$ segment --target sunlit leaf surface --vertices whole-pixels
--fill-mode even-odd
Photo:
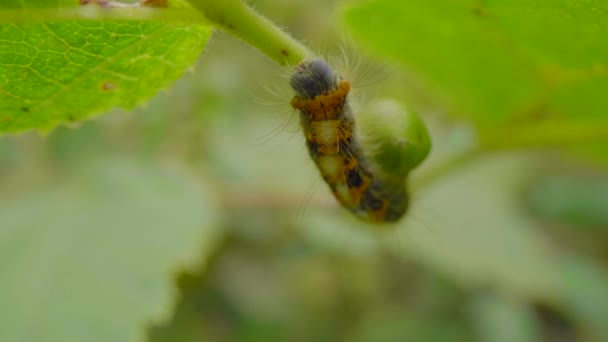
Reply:
[[[25,131],[33,128],[47,130],[61,123],[75,122],[115,107],[131,108],[149,98],[178,79],[197,59],[210,36],[211,27],[201,25],[125,20],[121,21],[84,20],[30,23],[0,23],[0,133]],[[27,4],[22,13],[10,12],[25,16],[42,7],[57,6],[57,2],[41,1],[11,1],[0,5],[0,10]],[[76,3],[63,1],[65,8]]]

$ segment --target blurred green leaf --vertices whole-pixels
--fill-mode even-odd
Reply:
[[[392,57],[414,73],[427,88],[445,105],[483,124],[498,124],[510,120],[552,118],[571,120],[593,120],[606,122],[605,110],[608,106],[608,99],[605,95],[608,91],[608,45],[603,43],[608,32],[608,3],[602,0],[557,1],[553,0],[534,1],[518,0],[479,1],[467,0],[427,1],[373,0],[347,8],[344,14],[346,25],[358,42],[379,54]]]
[[[608,339],[608,332],[603,323],[608,305],[602,292],[608,285],[606,274],[601,264],[588,257],[572,257],[552,244],[550,238],[542,234],[535,221],[520,206],[519,190],[526,184],[529,176],[536,169],[534,160],[539,156],[533,153],[504,153],[498,156],[489,157],[467,166],[434,183],[423,191],[412,195],[413,207],[403,222],[378,232],[378,226],[363,224],[341,212],[340,214],[318,211],[310,215],[311,219],[299,220],[298,224],[309,235],[307,239],[323,241],[323,246],[338,250],[363,252],[369,250],[369,245],[364,243],[366,230],[378,233],[366,236],[368,242],[375,241],[388,242],[390,248],[403,257],[416,260],[449,276],[468,289],[488,288],[502,295],[547,303],[573,315],[574,319],[586,329],[588,335],[598,340]],[[494,317],[478,323],[484,334],[508,337],[496,328],[496,320],[512,320],[509,324],[525,326],[532,323],[523,321],[524,308],[511,307],[506,303],[482,303],[478,310],[489,310]],[[533,327],[529,325],[530,330],[527,338],[533,338]]]
[[[341,227],[340,232],[355,228],[377,232],[390,243],[390,247],[402,256],[415,259],[450,275],[463,284],[471,286],[489,285],[504,291],[527,297],[556,298],[559,275],[555,270],[554,253],[544,237],[534,230],[534,223],[519,211],[514,192],[525,180],[533,165],[529,155],[515,153],[485,159],[456,171],[446,177],[435,182],[422,192],[412,194],[412,208],[403,221],[394,226],[381,227],[364,224],[350,217],[332,216],[324,221],[317,218],[312,222],[318,226],[313,230],[321,230],[320,223],[327,230],[336,231],[335,226]],[[349,248],[365,246],[359,242],[356,246],[349,237]],[[323,217],[323,213],[314,213],[319,217]]]
[[[204,25],[165,23],[161,21],[111,20],[83,20],[74,21],[56,21],[25,23],[0,23],[0,123],[0,133],[25,131],[31,129],[49,130],[59,124],[78,121],[115,107],[131,108],[149,98],[181,76],[197,59],[210,36],[211,28]],[[21,7],[25,10],[9,12],[16,16],[33,16],[39,7],[58,6],[57,1],[19,1],[0,4],[0,10]],[[72,10],[77,1],[63,1],[58,5],[72,5]]]
[[[130,341],[141,340],[146,325],[169,314],[174,302],[173,276],[185,267],[192,267],[209,254],[216,237],[216,213],[212,199],[204,187],[177,172],[159,171],[153,164],[111,160],[77,172],[69,182],[10,199],[0,197],[0,331],[0,341]]]
[[[578,149],[575,149],[575,152],[591,160],[599,165],[604,167],[604,168],[608,167],[608,143],[603,144],[599,144],[587,145]]]
[[[441,317],[424,317],[406,312],[389,312],[391,311],[375,315],[366,321],[361,330],[353,340],[360,342],[367,342],[412,341],[457,342],[472,341],[472,335],[457,319],[441,319]]]
[[[605,323],[605,319],[608,315],[608,298],[605,291],[608,287],[608,274],[605,265],[589,258],[575,255],[564,259],[559,268],[563,280],[558,284],[562,289],[565,308],[571,313],[582,329],[581,329],[589,341],[604,341],[608,339],[608,327]]]
[[[573,225],[597,228],[608,233],[608,196],[608,177],[585,177],[581,175],[550,174],[545,173],[531,184],[531,188],[526,195],[527,204],[532,212],[542,218]]]
[[[539,327],[534,313],[524,300],[518,300],[511,298],[502,298],[497,296],[480,294],[473,301],[472,309],[474,313],[478,334],[479,341],[506,342],[514,341],[525,342],[529,342],[540,341]]]
[[[491,284],[505,292],[527,297],[554,299],[558,296],[556,283],[560,278],[554,259],[556,251],[550,247],[548,240],[535,229],[535,222],[527,217],[518,205],[517,189],[521,188],[534,168],[534,154],[518,153],[504,153],[498,156],[485,158],[453,172],[448,176],[432,184],[423,192],[413,195],[413,208],[410,214],[410,220],[404,223],[404,246],[395,245],[399,251],[448,272],[466,284]]]

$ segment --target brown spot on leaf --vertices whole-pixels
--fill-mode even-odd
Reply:
[[[102,91],[108,91],[116,88],[116,85],[114,83],[108,82],[104,82],[101,87]]]
[[[140,3],[141,6],[150,7],[160,7],[164,8],[168,7],[168,0],[142,0]]]
[[[282,55],[286,57],[290,55],[289,51],[286,49],[282,49],[281,52]]]

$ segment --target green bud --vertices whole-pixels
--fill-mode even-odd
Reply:
[[[396,178],[405,177],[415,168],[421,164],[428,155],[431,149],[431,140],[427,129],[424,123],[416,113],[408,110],[397,101],[389,99],[383,99],[374,102],[363,108],[355,114],[358,127],[358,132],[367,155],[376,163],[384,174]]]

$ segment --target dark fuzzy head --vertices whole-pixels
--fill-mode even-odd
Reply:
[[[290,80],[290,84],[298,96],[311,99],[319,95],[328,93],[334,90],[338,84],[338,80],[331,68],[322,58],[316,58],[302,61],[296,68]]]

